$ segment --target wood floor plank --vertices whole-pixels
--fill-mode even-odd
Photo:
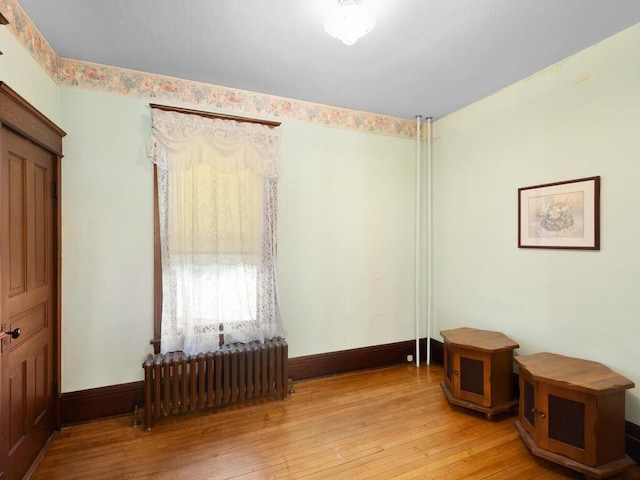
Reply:
[[[380,480],[397,479],[450,479],[525,480],[574,479],[582,476],[559,466],[533,457],[523,444],[514,425],[515,417],[504,413],[488,421],[480,414],[448,405],[440,388],[443,374],[441,366],[420,367],[401,365],[392,367],[303,381],[294,384],[295,392],[286,401],[260,400],[211,412],[162,418],[150,432],[131,427],[131,417],[116,418],[65,428],[55,439],[30,480],[83,480],[138,479],[171,480],[346,479]],[[640,467],[635,466],[612,480],[640,480]]]

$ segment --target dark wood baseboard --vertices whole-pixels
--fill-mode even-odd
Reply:
[[[437,364],[444,365],[444,347],[443,342],[431,338],[430,342],[431,350],[430,354],[431,362]]]
[[[394,343],[312,355],[289,358],[289,377],[294,381],[360,370],[378,368],[407,362],[407,355],[413,355],[415,362],[415,340]],[[426,357],[426,339],[420,339],[420,349],[421,363]]]
[[[117,416],[128,414],[133,414],[135,406],[142,407],[144,403],[144,381],[103,387],[67,393],[63,393],[60,398],[60,418],[63,426],[86,422],[102,418]]]

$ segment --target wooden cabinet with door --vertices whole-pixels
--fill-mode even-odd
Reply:
[[[444,354],[445,380],[441,384],[444,394],[450,403],[485,413],[486,418],[490,418],[495,414],[511,410],[518,402],[513,390],[513,350],[520,346],[502,333],[464,327],[440,332],[444,340]]]
[[[606,478],[633,464],[632,460],[625,455],[625,390],[634,387],[634,383],[599,363],[545,352],[536,354],[516,357],[515,362],[519,366],[520,398],[519,417],[516,425],[524,442],[533,454],[581,472],[592,478]]]

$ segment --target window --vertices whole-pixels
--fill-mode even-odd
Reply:
[[[284,335],[278,305],[275,270],[275,249],[277,182],[280,167],[279,132],[264,125],[208,118],[197,115],[153,108],[152,113],[153,129],[149,144],[149,153],[156,165],[158,218],[156,239],[161,253],[157,256],[156,267],[161,269],[161,302],[156,299],[156,308],[161,309],[160,334],[162,352],[181,350],[190,354],[217,350],[221,332],[226,342],[246,342]]]

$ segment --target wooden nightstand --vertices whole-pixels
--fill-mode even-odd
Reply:
[[[525,444],[533,454],[583,473],[590,478],[604,478],[614,474],[635,463],[625,452],[625,390],[634,387],[634,383],[599,363],[545,352],[536,354],[515,357],[515,362],[519,366],[520,398],[519,417],[516,426]]]
[[[470,328],[459,328],[440,332],[444,340],[444,357],[445,379],[441,386],[448,401],[453,404],[481,412],[489,419],[495,414],[511,410],[518,402],[513,393],[513,352],[519,345],[501,333]]]

